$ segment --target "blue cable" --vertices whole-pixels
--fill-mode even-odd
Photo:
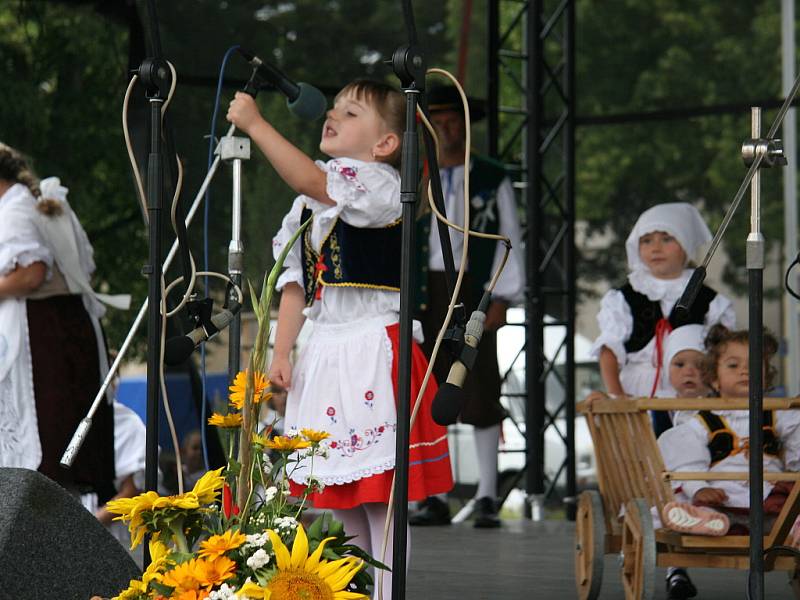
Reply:
[[[210,128],[209,143],[207,161],[207,171],[210,170],[213,160],[216,137],[216,124],[225,69],[231,54],[238,49],[240,45],[234,45],[227,50],[223,58],[220,68]],[[202,402],[200,419],[201,443],[204,463],[206,471],[210,470],[206,433],[207,410],[206,387],[206,360],[205,343],[201,348],[201,388]],[[205,193],[204,204],[203,241],[204,270],[209,271],[208,229],[210,208],[210,184]],[[204,276],[204,285],[208,290],[208,276]]]

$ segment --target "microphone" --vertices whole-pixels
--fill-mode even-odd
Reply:
[[[263,61],[248,49],[238,47],[238,51],[251,65],[262,79],[276,87],[287,99],[287,105],[290,111],[300,118],[311,120],[316,120],[324,114],[327,108],[327,101],[324,95],[316,88],[304,82],[296,83],[290,79],[281,71],[273,65]],[[256,95],[249,90],[250,84],[244,90],[252,95]]]
[[[687,316],[693,304],[706,276],[706,267],[702,265],[696,267],[684,291],[675,306],[675,314],[683,318]]]
[[[210,322],[210,327],[201,324],[187,334],[174,337],[165,342],[164,363],[169,366],[177,366],[185,361],[199,344],[213,338],[223,329],[230,325],[241,308],[241,304],[232,300],[230,307],[211,317]]]
[[[464,403],[464,396],[463,385],[468,372],[474,364],[477,353],[477,348],[483,333],[486,316],[485,312],[490,294],[486,293],[478,309],[472,313],[470,318],[466,325],[464,339],[465,345],[459,358],[454,361],[448,374],[446,382],[440,386],[432,402],[431,413],[434,422],[443,426],[451,425],[456,423]]]

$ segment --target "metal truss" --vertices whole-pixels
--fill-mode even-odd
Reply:
[[[575,408],[575,370],[574,347],[576,299],[574,170],[575,108],[574,64],[575,0],[489,0],[488,118],[490,154],[506,163],[524,209],[524,228],[526,275],[525,304],[525,344],[515,359],[525,363],[525,392],[507,394],[510,402],[524,403],[526,450],[525,481],[533,519],[542,518],[544,501],[563,485],[568,517],[574,519],[576,487],[574,430]],[[564,444],[566,456],[555,473],[545,473],[545,438]],[[502,376],[506,382],[513,367]]]

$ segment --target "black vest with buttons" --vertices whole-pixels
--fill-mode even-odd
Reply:
[[[629,282],[619,289],[630,308],[633,319],[633,330],[629,338],[624,345],[627,353],[639,351],[646,347],[655,334],[657,322],[663,317],[660,302],[651,300],[645,295],[634,290]],[[669,322],[673,329],[687,324],[703,324],[710,305],[717,293],[711,288],[703,285],[689,311],[685,316],[677,316],[674,307],[668,318]]]
[[[314,301],[318,286],[358,287],[394,291],[400,290],[401,233],[400,219],[384,227],[368,228],[355,227],[338,218],[335,224],[322,244],[320,252],[316,252],[311,241],[311,226],[307,228],[302,237],[303,280],[306,305],[310,306]],[[304,207],[300,222],[304,222],[313,215],[310,209]]]

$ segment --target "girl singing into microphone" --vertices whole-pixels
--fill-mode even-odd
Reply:
[[[383,83],[361,80],[349,84],[337,95],[323,125],[320,150],[332,158],[326,162],[312,160],[275,130],[260,114],[252,97],[238,92],[228,111],[228,120],[252,137],[279,175],[299,194],[272,243],[276,257],[299,226],[310,217],[311,224],[289,255],[277,286],[282,292],[270,380],[289,389],[285,421],[286,431],[310,428],[329,431],[329,458],[314,466],[314,478],[324,485],[324,490],[311,496],[316,507],[332,509],[358,543],[380,557],[395,460],[401,202],[398,170],[406,102],[399,91]],[[411,434],[408,495],[411,501],[447,491],[453,486],[445,428],[432,423],[429,407],[437,387],[430,384]],[[412,402],[428,365],[419,347],[413,345]],[[293,367],[289,355],[306,318],[314,323],[312,334]],[[301,467],[292,474],[291,488],[299,493],[307,483],[308,469]],[[391,577],[384,576],[383,597],[390,597]]]

